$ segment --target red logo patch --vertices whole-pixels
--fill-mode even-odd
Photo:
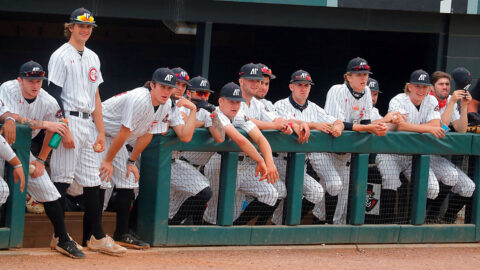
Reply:
[[[96,81],[98,77],[96,68],[92,67],[91,69],[90,67],[89,73],[89,77],[90,81],[94,82]]]

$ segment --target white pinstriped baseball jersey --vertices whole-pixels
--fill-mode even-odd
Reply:
[[[117,95],[103,102],[102,107],[105,131],[106,135],[112,137],[116,137],[122,125],[129,128],[131,132],[126,141],[131,141],[147,133],[152,134],[166,132],[166,126],[159,124],[167,121],[168,116],[172,111],[171,100],[169,99],[155,111],[152,103],[150,91],[142,86],[134,89]]]
[[[244,110],[240,109],[232,120],[229,120],[230,123],[224,126],[228,126],[230,124],[237,128],[239,128],[243,129],[247,133],[254,129],[256,126],[243,111]],[[228,121],[228,117],[222,112],[218,109],[217,110],[219,117],[225,117]]]
[[[374,107],[373,106],[371,113],[371,120],[372,122],[383,118],[380,114],[378,108]]]
[[[434,96],[428,95],[424,98],[420,106],[419,111],[416,107],[411,101],[409,96],[405,93],[401,93],[396,96],[390,100],[388,112],[392,112],[396,111],[407,115],[407,122],[414,124],[423,124],[427,123],[432,120],[441,118],[439,111],[438,101]]]
[[[88,113],[92,113],[95,108],[95,96],[98,86],[104,81],[100,69],[100,62],[98,56],[85,46],[82,56],[71,44],[67,42],[54,52],[51,57],[48,66],[48,81],[53,83],[62,88],[61,98],[63,102],[64,110],[69,111],[78,111]]]
[[[171,122],[168,124],[172,127],[185,124],[184,119],[181,113],[181,107],[176,106],[176,101],[175,100],[172,106],[172,112],[169,116],[167,120]]]
[[[248,106],[246,102],[241,102],[241,109],[245,114],[248,117],[254,119],[261,120],[259,121],[271,122],[277,118],[279,117],[275,111],[268,111],[263,103],[258,100],[254,97],[253,96],[250,102],[250,106]]]
[[[365,90],[365,94],[361,98],[357,99],[351,94],[346,84],[339,84],[331,87],[327,94],[326,103],[324,108],[327,113],[332,116],[344,122],[351,122],[358,123],[362,120],[369,120],[371,116],[372,104],[372,99],[370,90],[366,85]]]
[[[0,157],[2,160],[9,161],[15,157],[16,157],[16,154],[6,141],[3,136],[0,136]],[[2,174],[3,176],[3,171]]]
[[[274,112],[276,110],[273,103],[270,101],[264,98],[263,99],[259,99],[257,100],[264,104],[265,108],[268,112]]]
[[[301,111],[293,106],[289,98],[285,98],[276,102],[274,105],[279,116],[285,119],[295,119],[307,122],[326,122],[332,124],[337,120],[333,116],[329,115],[326,111],[316,104],[310,101],[307,101],[305,109]]]
[[[454,106],[451,116],[451,120],[450,123],[443,123],[447,125],[448,125],[453,122],[459,119],[460,119],[460,115],[459,108],[457,103],[455,103]],[[446,106],[442,107],[444,108],[440,108],[439,113],[440,111],[440,116],[441,114],[442,116],[446,109]],[[451,98],[451,96],[450,94],[447,101],[447,105]]]
[[[28,103],[23,96],[18,80],[14,79],[3,83],[0,87],[0,98],[6,105],[11,113],[14,113],[30,119],[42,121],[50,121],[54,122],[58,121],[56,115],[60,116],[60,108],[56,100],[44,90],[40,88],[40,92],[32,103]],[[32,131],[32,139],[40,132],[39,128]]]
[[[191,163],[195,165],[205,165],[214,153],[214,152],[187,152],[182,153],[183,157]],[[212,126],[212,119],[209,112],[202,108],[198,111],[196,115],[196,120],[205,122],[205,128],[208,128]],[[222,125],[225,126],[231,124],[229,120],[222,113],[222,116],[218,115],[218,117]],[[181,110],[186,113],[189,114],[189,109],[182,107]]]

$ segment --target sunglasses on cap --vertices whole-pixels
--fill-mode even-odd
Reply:
[[[185,75],[184,77],[181,73],[176,73],[175,76],[177,79],[182,80],[189,81],[190,79],[189,75]]]
[[[197,97],[201,97],[208,98],[210,96],[210,92],[206,91],[191,91],[192,95]]]
[[[80,15],[75,18],[76,21],[86,22],[93,23],[94,21],[94,17],[90,15],[88,15],[85,13],[81,15]]]
[[[368,65],[358,65],[354,67],[355,71],[364,70],[370,71],[368,70],[370,70],[370,66]]]
[[[40,77],[44,77],[45,75],[45,71],[30,71],[28,72],[23,72],[20,74],[22,78],[23,77],[35,77],[33,78]]]
[[[271,69],[269,69],[265,67],[264,67],[262,68],[261,69],[262,73],[265,73],[271,75],[272,73]]]

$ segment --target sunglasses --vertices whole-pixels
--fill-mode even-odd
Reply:
[[[368,65],[358,65],[360,66],[356,66],[354,67],[355,71],[364,70],[370,71],[368,70],[370,70],[370,66]]]
[[[261,69],[262,73],[268,74],[271,75],[272,73],[271,69],[265,68],[266,67],[262,68]]]
[[[93,23],[94,21],[94,17],[90,15],[87,15],[85,12],[85,14],[77,16],[75,19],[78,21],[85,22]]]
[[[208,98],[210,96],[210,92],[204,91],[193,91],[191,92],[193,96],[200,97]]]
[[[43,77],[45,76],[45,72],[43,71],[32,71],[28,72],[23,72],[20,74],[24,77]]]

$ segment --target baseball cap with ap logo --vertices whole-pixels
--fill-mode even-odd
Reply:
[[[256,64],[250,63],[251,64],[246,64],[241,67],[239,74],[240,78],[250,79],[254,80],[258,80],[262,81],[264,80],[263,78],[262,71],[260,66]]]
[[[239,85],[236,84],[232,82],[228,83],[222,87],[220,93],[220,97],[224,97],[230,100],[235,101],[241,101],[245,102],[246,101],[242,96],[242,92]]]
[[[159,68],[153,73],[152,80],[163,85],[176,88],[176,79],[175,75],[173,71],[167,68]]]
[[[415,71],[411,74],[409,83],[417,85],[424,85],[431,86],[429,75],[426,71],[420,69]]]
[[[310,85],[314,85],[314,84],[310,75],[307,71],[302,70],[298,70],[291,75],[291,78],[290,82],[291,84],[298,83],[309,83]]]
[[[371,67],[369,66],[367,61],[365,59],[358,57],[350,60],[347,66],[347,72],[356,73],[365,73],[372,74],[372,72],[370,72]]]

